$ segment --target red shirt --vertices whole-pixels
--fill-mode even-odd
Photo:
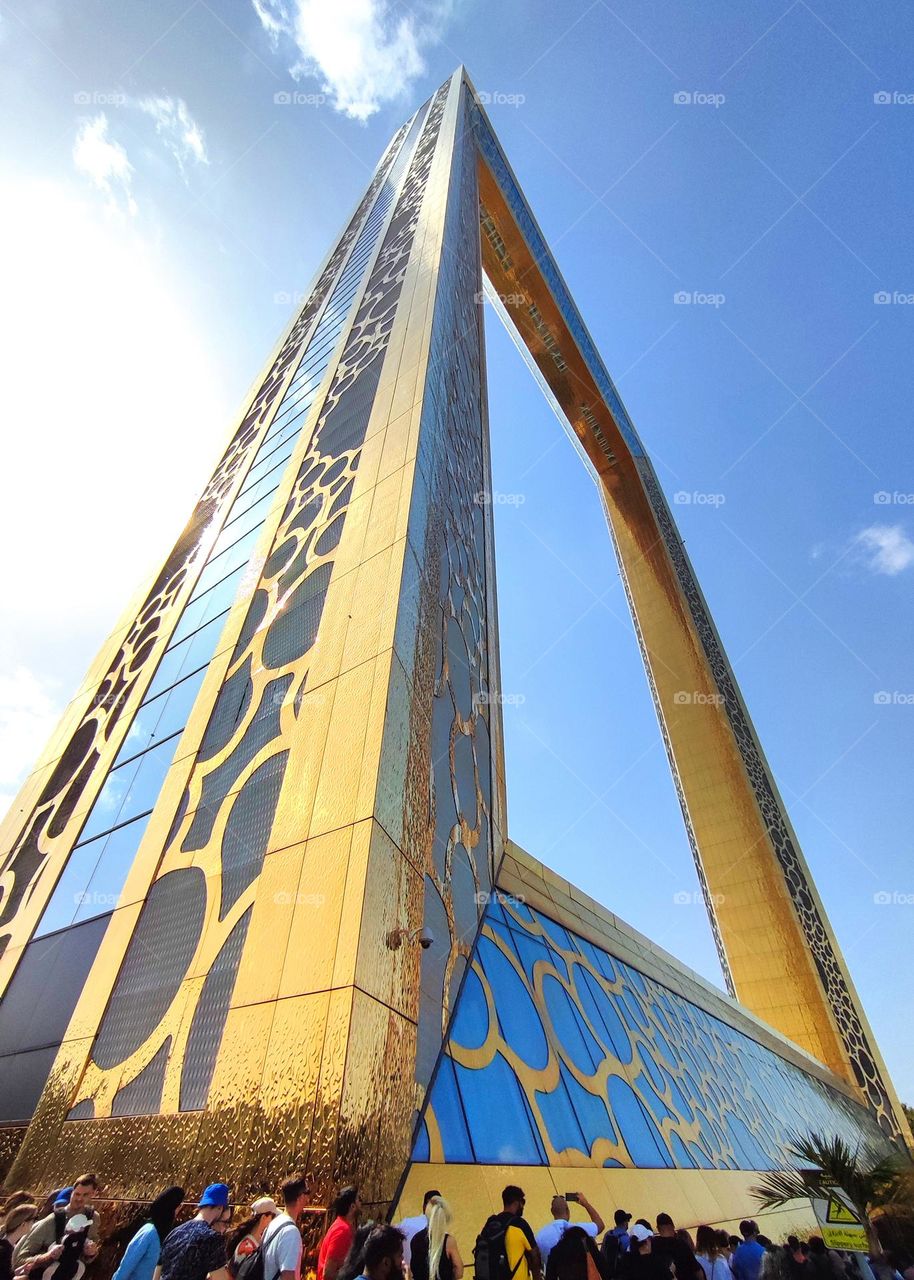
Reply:
[[[355,1235],[354,1227],[343,1217],[337,1217],[328,1230],[321,1243],[318,1256],[317,1275],[317,1280],[324,1280],[325,1267],[328,1262],[334,1262],[338,1270],[347,1256]]]

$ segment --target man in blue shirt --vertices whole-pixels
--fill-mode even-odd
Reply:
[[[761,1264],[766,1251],[763,1245],[758,1241],[759,1229],[757,1223],[752,1220],[745,1220],[740,1223],[740,1232],[743,1237],[743,1242],[739,1244],[732,1257],[731,1266],[736,1280],[759,1280]]]

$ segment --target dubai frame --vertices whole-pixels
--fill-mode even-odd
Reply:
[[[459,1233],[470,1240],[506,1181],[520,1181],[541,1206],[570,1179],[596,1203],[664,1206],[683,1222],[726,1222],[745,1213],[754,1171],[783,1165],[789,1132],[803,1125],[861,1140],[874,1152],[912,1139],[653,469],[462,68],[394,136],[364,196],[268,363],[183,534],[105,644],[6,821],[0,855],[0,1145],[9,1185],[58,1186],[92,1166],[124,1213],[170,1182],[194,1191],[219,1176],[243,1204],[296,1168],[308,1169],[320,1199],[341,1181],[358,1181],[366,1203],[386,1207],[436,1185],[455,1203]],[[731,999],[725,996],[507,840],[481,294],[483,274],[551,399],[570,424],[601,494]]]

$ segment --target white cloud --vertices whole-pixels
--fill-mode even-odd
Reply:
[[[18,426],[7,434],[0,491],[0,592],[5,620],[0,632],[0,672],[27,667],[38,684],[19,676],[9,697],[9,738],[0,757],[6,775],[31,768],[46,735],[44,726],[31,737],[19,729],[50,715],[47,676],[53,672],[64,703],[75,693],[92,658],[141,582],[158,567],[183,526],[220,450],[233,409],[225,393],[226,371],[214,358],[203,305],[166,255],[157,233],[144,234],[140,219],[111,219],[95,200],[64,184],[17,178],[0,183],[0,274],[5,301],[0,313],[0,349],[11,373],[4,386],[6,420]],[[54,335],[51,365],[43,335]]]
[[[289,69],[296,78],[306,75],[317,77],[337,110],[363,122],[385,103],[403,96],[425,69],[423,50],[440,42],[442,28],[450,13],[449,0],[427,0],[406,13],[384,0],[252,0],[253,8],[275,47],[281,33],[295,41],[300,59]]]
[[[17,665],[8,674],[0,674],[0,790],[0,817],[4,814],[59,720],[61,708],[57,701],[55,685],[23,665]]]
[[[873,525],[861,531],[856,537],[855,542],[859,549],[867,568],[875,573],[894,576],[914,564],[914,542],[909,538],[900,525]]]
[[[154,121],[157,133],[173,157],[182,175],[186,177],[186,163],[191,162],[205,165],[209,163],[203,131],[191,115],[183,99],[170,97],[156,97],[139,100],[136,105]]]
[[[73,150],[73,160],[77,170],[89,178],[96,187],[104,193],[110,206],[118,209],[125,208],[131,215],[136,213],[137,207],[132,192],[133,167],[123,146],[108,136],[109,123],[108,117],[103,111],[90,119],[83,121],[79,128]]]

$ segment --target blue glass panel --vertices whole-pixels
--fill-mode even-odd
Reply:
[[[534,965],[538,962],[544,962],[554,969],[560,974],[567,977],[567,968],[562,958],[554,952],[550,951],[542,941],[527,934],[512,930],[512,937],[529,979],[532,983]]]
[[[118,904],[119,897],[151,815],[146,814],[93,843],[101,846],[101,855],[86,886],[75,916],[75,923],[113,910]]]
[[[69,857],[36,929],[35,936],[40,936],[67,927],[72,923],[79,905],[80,895],[84,892],[98,859],[100,846],[104,841],[97,841],[88,845],[74,848]]]
[[[535,1091],[535,1096],[552,1146],[559,1152],[576,1150],[588,1155],[590,1147],[586,1142],[566,1087],[565,1073],[561,1072],[556,1086],[551,1092]]]
[[[497,1014],[505,1042],[532,1068],[541,1069],[547,1065],[549,1057],[549,1046],[535,1005],[525,985],[510,962],[492,941],[484,936],[479,940],[478,955],[492,990]]]
[[[170,690],[143,704],[133,721],[118,758],[125,760],[144,751],[156,741],[163,740],[182,730],[186,723],[200,687],[206,674],[204,667],[174,686]]]
[[[726,1114],[725,1121],[732,1145],[740,1168],[763,1170],[768,1167],[769,1161],[757,1140],[740,1117],[730,1114]]]
[[[573,1075],[563,1063],[561,1069],[569,1096],[585,1140],[585,1151],[589,1152],[598,1139],[605,1138],[614,1142],[619,1140],[609,1115],[605,1098],[592,1093],[576,1080]]]
[[[204,591],[195,590],[172,636],[169,647],[173,648],[184,639],[217,616],[226,612],[234,602],[244,571],[244,566],[240,566],[216,583],[211,585]]]
[[[682,1168],[694,1168],[697,1163],[683,1141],[676,1132],[670,1132],[670,1141],[676,1162],[676,1166]]]
[[[611,1075],[608,1080],[608,1093],[610,1108],[623,1140],[635,1166],[648,1168],[671,1167],[671,1161],[656,1127],[628,1082],[617,1076]]]
[[[582,1007],[606,1046],[621,1063],[629,1063],[632,1059],[633,1052],[631,1040],[612,1002],[591,974],[581,966],[574,966],[575,981]]]
[[[651,1084],[643,1071],[634,1079],[641,1097],[656,1120],[660,1122],[668,1118],[674,1120],[678,1119],[675,1114],[666,1104]],[[646,1062],[646,1057],[642,1051],[642,1059]]]
[[[173,737],[109,773],[80,836],[81,843],[152,808],[174,755],[179,738]]]
[[[654,1088],[662,1092],[665,1086],[664,1078],[660,1068],[654,1060],[651,1051],[647,1047],[642,1045],[640,1052],[641,1059],[647,1073]]]
[[[446,1054],[441,1060],[432,1091],[432,1106],[439,1128],[445,1159],[453,1162],[472,1163],[474,1159],[462,1104],[458,1092],[453,1062]]]
[[[470,969],[466,976],[459,999],[451,1031],[451,1039],[457,1044],[468,1049],[478,1048],[484,1043],[488,1034],[489,1024],[488,1008],[483,988],[479,978],[474,970]]]
[[[484,1163],[537,1165],[546,1163],[545,1151],[531,1121],[527,1103],[513,1070],[501,1055],[497,1055],[485,1068],[471,1070],[455,1064],[458,1087],[472,1135],[473,1147],[476,1161]]]
[[[295,448],[296,441],[294,437],[279,441],[271,439],[268,446],[266,438],[258,453],[256,462],[248,474],[245,484],[254,484],[267,473],[283,462],[288,460]]]
[[[197,589],[201,593],[241,566],[246,564],[255,548],[260,529],[256,528],[249,532],[236,543],[216,557],[209,560],[198,580]]]
[[[270,460],[275,464],[253,479],[250,473],[238,494],[232,510],[238,507],[239,511],[244,509],[250,504],[259,500],[268,493],[275,493],[285,472],[285,464],[288,455],[284,456],[281,448],[279,454]]]
[[[419,1130],[416,1137],[412,1154],[412,1160],[415,1162],[424,1163],[428,1162],[430,1155],[430,1148],[428,1131],[424,1118],[420,1124]]]
[[[218,557],[224,549],[232,545],[250,531],[261,526],[275,500],[275,491],[270,491],[256,502],[236,515],[233,509],[231,521],[224,527],[211,552],[212,559]]]
[[[220,615],[165,653],[147,692],[147,701],[151,701],[164,691],[209,662],[217,648],[227,613]]]
[[[550,974],[543,979],[543,994],[552,1025],[563,1051],[583,1074],[593,1074],[604,1056],[595,1040],[578,1014],[565,988]]]

